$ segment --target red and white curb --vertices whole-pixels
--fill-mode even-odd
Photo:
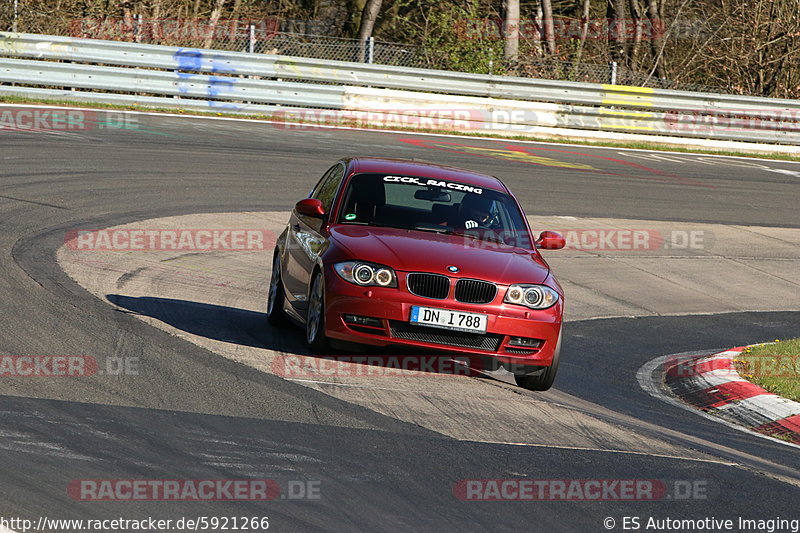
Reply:
[[[734,360],[745,347],[739,347],[705,356],[682,354],[659,357],[647,363],[637,372],[637,379],[644,390],[658,398],[705,415],[708,418],[742,429],[752,430],[763,436],[768,435],[782,438],[779,442],[800,445],[800,403],[777,396],[746,380],[737,372]],[[664,387],[672,394],[672,399],[663,392]]]

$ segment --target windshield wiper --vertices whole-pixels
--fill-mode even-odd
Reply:
[[[464,237],[482,241],[504,244],[507,244],[500,237],[490,232],[484,232],[479,234],[475,233],[452,232],[451,234]]]
[[[432,225],[430,226],[427,225],[423,226],[416,225],[412,228],[407,228],[419,231],[432,232],[440,234],[447,234],[451,235],[454,234],[453,230],[447,226],[439,226],[437,227]]]

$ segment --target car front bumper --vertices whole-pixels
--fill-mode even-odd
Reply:
[[[492,303],[481,305],[458,302],[451,297],[442,300],[419,297],[405,289],[404,274],[399,272],[399,288],[361,287],[342,280],[332,269],[326,269],[325,276],[326,284],[325,319],[327,336],[334,339],[377,346],[403,346],[491,357],[502,363],[530,366],[551,366],[561,328],[563,308],[562,298],[554,307],[543,310],[535,310],[522,306],[502,303],[506,288],[498,285],[498,293]],[[466,312],[486,314],[488,318],[486,334],[466,333],[444,329],[410,324],[411,307],[415,305]],[[367,326],[345,322],[345,314],[377,319],[381,326]],[[538,340],[538,346],[515,346],[510,344],[512,336]]]

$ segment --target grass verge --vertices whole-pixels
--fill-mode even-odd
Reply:
[[[330,124],[346,127],[354,127],[367,130],[372,129],[454,135],[465,137],[482,137],[533,142],[540,142],[625,149],[636,149],[704,155],[713,155],[754,158],[769,160],[800,162],[800,156],[731,150],[719,150],[659,144],[655,141],[603,141],[572,139],[542,135],[501,135],[489,133],[439,129],[425,129],[396,126],[389,127],[344,123]],[[32,104],[99,109],[130,110],[153,113],[166,113],[190,116],[208,116],[260,120],[272,120],[272,116],[263,114],[246,114],[215,112],[206,112],[182,109],[100,103],[55,99],[22,97],[9,95],[0,95],[0,103],[19,104]],[[281,117],[280,121],[302,126],[304,122],[289,120]],[[688,137],[685,142],[689,144],[694,140]],[[307,126],[312,129],[317,123]]]
[[[746,348],[735,360],[736,368],[741,376],[768,391],[789,399],[800,402],[800,337]]]

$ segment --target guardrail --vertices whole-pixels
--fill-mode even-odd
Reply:
[[[543,127],[570,128],[800,145],[800,101],[701,93],[622,86],[494,76],[271,55],[184,48],[31,34],[0,33],[0,74],[0,82],[22,84],[29,87],[0,85],[0,93],[115,103],[200,110],[279,115],[288,119],[302,119],[304,107],[337,111],[324,117],[326,122],[352,121],[388,125],[410,118],[420,120],[437,113],[451,114],[452,128],[521,133]]]

